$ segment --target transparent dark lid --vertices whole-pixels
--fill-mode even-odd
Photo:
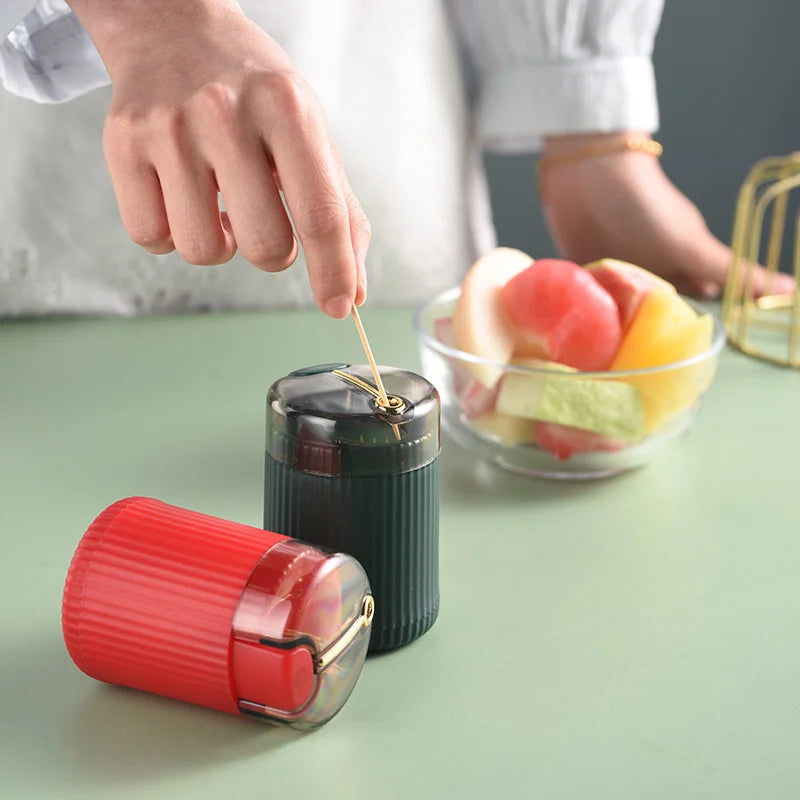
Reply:
[[[267,452],[276,460],[294,468],[318,474],[359,476],[403,473],[428,464],[438,456],[440,448],[440,413],[438,393],[432,384],[416,373],[390,367],[378,367],[390,401],[388,407],[381,405],[369,365],[327,364],[299,369],[275,382],[269,389],[267,401]]]

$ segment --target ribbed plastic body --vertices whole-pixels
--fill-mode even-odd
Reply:
[[[272,546],[288,537],[168,505],[148,498],[127,498],[108,507],[90,526],[74,555],[65,586],[62,611],[62,624],[65,642],[72,659],[81,670],[97,679],[233,713],[239,713],[230,677],[231,626],[242,591],[259,561]]]
[[[299,539],[353,555],[367,572],[375,601],[375,612],[369,650],[373,652],[388,650],[407,644],[423,634],[434,624],[439,608],[438,556],[438,460],[416,469],[401,473],[364,476],[333,476],[314,474],[286,466],[267,454],[265,469],[265,528],[290,532]]]

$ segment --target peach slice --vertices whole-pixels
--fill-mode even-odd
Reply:
[[[594,278],[589,272],[573,262],[555,259],[544,259],[536,262],[507,282],[500,293],[508,316],[518,332],[515,350],[515,356],[548,359],[586,371],[598,371],[607,369],[618,349],[622,335],[618,309],[612,297]]]
[[[584,267],[613,298],[618,308],[623,333],[627,331],[644,296],[653,290],[676,291],[669,282],[642,268],[629,263],[613,259],[602,259],[588,264]]]
[[[516,329],[506,315],[500,297],[500,290],[509,280],[533,263],[532,257],[519,250],[511,248],[496,248],[475,262],[463,281],[461,293],[453,314],[453,337],[455,346],[459,349],[498,364],[507,364],[513,353],[516,336]],[[502,368],[479,364],[465,364],[475,378],[488,388],[492,388],[502,376]]]

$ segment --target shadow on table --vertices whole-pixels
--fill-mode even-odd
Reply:
[[[11,784],[30,786],[30,797],[54,796],[42,786],[58,786],[65,780],[72,789],[152,780],[224,763],[246,760],[305,738],[297,732],[139,692],[96,682],[81,674],[71,663],[56,635],[53,640],[16,648],[3,662],[0,672],[0,694],[5,708],[0,723],[4,768],[0,771]]]

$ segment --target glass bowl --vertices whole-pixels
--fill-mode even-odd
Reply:
[[[607,477],[647,464],[672,441],[691,428],[716,373],[719,353],[726,341],[723,325],[714,315],[711,347],[694,357],[658,367],[624,371],[582,372],[541,364],[494,363],[453,347],[448,323],[460,294],[460,287],[443,292],[417,309],[414,318],[423,375],[437,387],[441,397],[444,432],[469,450],[507,470],[538,477],[577,480]],[[699,314],[708,311],[686,299]],[[487,374],[497,381],[487,390]]]

